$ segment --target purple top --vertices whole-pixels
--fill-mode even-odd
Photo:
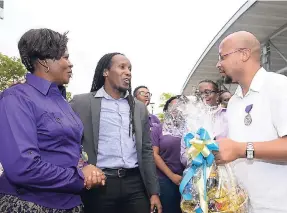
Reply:
[[[27,74],[26,79],[26,83],[13,86],[2,93],[0,101],[0,133],[1,137],[0,150],[0,162],[4,168],[4,172],[0,179],[0,193],[16,196],[23,200],[29,201],[45,207],[57,209],[69,209],[81,204],[80,192],[84,187],[84,179],[82,171],[77,167],[80,157],[80,144],[83,131],[83,127],[82,123],[62,95],[57,85],[31,74]]]
[[[179,175],[182,175],[184,168],[180,161],[180,150],[181,138],[166,134],[167,135],[164,135],[162,129],[162,125],[156,124],[155,123],[152,129],[151,136],[153,146],[155,146],[159,147],[159,154],[163,160],[172,172]],[[166,177],[166,176],[163,172],[158,169],[157,170],[159,177]]]
[[[247,106],[246,105],[245,112],[249,114],[251,111],[253,107],[253,104],[251,104]]]
[[[149,114],[149,123],[150,127],[153,127],[153,124],[160,124],[160,120],[157,118],[158,117],[152,114]]]

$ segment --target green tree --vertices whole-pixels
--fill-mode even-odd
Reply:
[[[71,101],[73,97],[72,93],[66,90],[66,99],[69,103]],[[67,90],[67,85],[65,85],[65,86]]]
[[[162,93],[160,97],[160,103],[159,108],[163,109],[164,106],[167,100],[171,98],[171,97],[175,95],[171,93]],[[158,113],[157,116],[162,123],[163,121],[164,115],[162,111],[161,113]]]
[[[66,94],[66,98],[68,102],[72,100],[72,96],[71,92],[68,92],[67,90]]]
[[[14,83],[24,80],[25,73],[27,72],[27,71],[19,58],[15,57],[9,57],[0,53],[0,91],[2,91]]]

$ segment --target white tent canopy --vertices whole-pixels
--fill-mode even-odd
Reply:
[[[215,81],[220,78],[219,72],[215,66],[218,60],[218,47],[222,39],[233,32],[244,30],[252,33],[260,40],[262,47],[262,65],[269,71],[287,74],[287,1],[258,1],[252,0],[246,2],[225,25],[219,33],[214,38],[203,53],[191,71],[183,86],[181,94],[190,95],[192,91],[199,81],[206,79],[209,79]],[[230,90],[234,90],[236,85],[233,85]]]

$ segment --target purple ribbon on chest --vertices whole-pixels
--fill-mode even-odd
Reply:
[[[249,104],[251,105],[246,106],[245,111],[248,115],[251,111],[253,107],[253,104]]]
[[[252,123],[252,118],[250,114],[251,111],[253,107],[253,104],[249,104],[251,105],[246,106],[245,111],[247,114],[244,119],[244,123],[247,127],[248,126]]]

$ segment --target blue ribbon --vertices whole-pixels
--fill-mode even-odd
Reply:
[[[203,168],[204,190],[204,196],[205,200],[207,199],[206,184],[207,180],[206,173],[206,168],[211,166],[214,161],[214,156],[211,151],[218,151],[219,149],[217,143],[214,141],[212,141],[208,133],[204,128],[201,128],[196,132],[197,136],[192,133],[185,134],[184,141],[187,148],[191,148],[192,146],[192,140],[196,138],[202,141],[210,141],[212,142],[210,143],[206,143],[205,145],[210,151],[209,155],[205,156],[200,152],[197,156],[193,156],[192,163],[190,167],[187,171],[183,178],[179,187],[180,192],[184,200],[191,200],[193,196],[189,193],[184,193],[184,190],[187,185],[193,177],[195,174],[196,170],[202,166]],[[203,212],[201,208],[200,207],[195,210],[196,213],[201,213]]]

